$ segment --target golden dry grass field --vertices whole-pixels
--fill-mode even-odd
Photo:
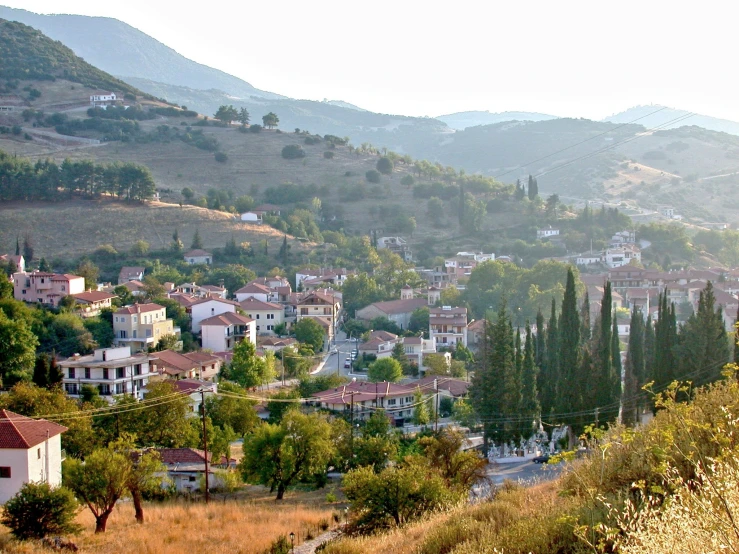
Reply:
[[[328,489],[307,493],[290,492],[282,503],[277,504],[267,490],[260,487],[248,487],[251,492],[237,500],[224,500],[218,498],[209,504],[181,502],[145,504],[145,522],[142,526],[135,523],[132,503],[120,501],[108,522],[107,531],[102,534],[94,535],[94,520],[88,508],[81,511],[76,521],[84,527],[83,533],[72,539],[82,552],[101,554],[135,553],[140,554],[261,554],[281,535],[289,536],[292,531],[296,536],[296,546],[310,537],[318,536],[326,525],[335,526],[333,515],[336,510],[322,501]],[[38,543],[32,542],[23,543],[13,540],[6,528],[0,526],[0,554],[33,554],[50,552]]]

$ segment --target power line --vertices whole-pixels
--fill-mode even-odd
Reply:
[[[518,166],[501,174],[495,176],[494,179],[498,179],[501,177],[527,166],[544,160],[575,147],[605,135],[632,124],[640,120],[655,114],[667,108],[663,107],[655,111],[635,119],[629,122],[621,124],[613,128],[566,147],[547,155]]]

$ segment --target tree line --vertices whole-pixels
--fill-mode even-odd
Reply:
[[[151,198],[156,190],[154,180],[148,168],[138,164],[117,162],[105,164],[97,164],[91,160],[75,160],[65,159],[60,166],[51,160],[39,160],[33,165],[29,159],[16,157],[0,150],[0,200],[8,201],[17,200],[33,200],[60,201],[77,194],[92,197],[105,194],[128,200],[142,201]]]
[[[526,323],[524,336],[515,325],[504,301],[494,320],[487,319],[470,391],[470,398],[484,429],[486,439],[499,443],[532,436],[541,422],[549,427],[565,423],[572,430],[571,440],[591,424],[604,424],[619,420],[628,425],[636,424],[641,413],[654,408],[651,395],[641,389],[650,382],[655,392],[663,391],[674,381],[690,381],[695,385],[703,385],[720,379],[723,366],[731,360],[730,339],[725,329],[721,307],[716,307],[713,287],[710,281],[701,293],[697,311],[682,325],[677,324],[675,309],[667,291],[660,294],[656,321],[636,307],[631,311],[629,342],[623,369],[616,313],[613,307],[611,283],[606,281],[600,309],[591,324],[591,309],[587,292],[578,304],[574,272],[568,269],[564,295],[558,312],[553,298],[548,322],[540,309],[536,317],[536,332]]]

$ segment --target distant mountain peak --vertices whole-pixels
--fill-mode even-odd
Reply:
[[[465,111],[439,116],[435,119],[442,121],[455,130],[462,130],[471,127],[494,124],[509,121],[541,121],[557,119],[557,116],[535,112],[513,111],[508,111],[496,113],[488,111]]]

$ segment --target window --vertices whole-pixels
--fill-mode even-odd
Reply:
[[[11,468],[7,466],[0,466],[0,478],[11,478]]]
[[[137,316],[133,316],[132,318],[132,322],[135,323],[139,322],[138,321],[138,317]]]
[[[388,399],[387,404],[389,405],[387,406],[392,406],[396,405],[397,399]]]
[[[90,368],[86,368],[84,369],[85,379],[90,379],[91,377],[91,370]]]
[[[188,481],[190,482],[194,482],[196,481],[196,477],[194,476],[189,476]]]
[[[61,291],[65,292],[66,290],[66,286],[64,285],[61,286]]]
[[[69,377],[70,379],[74,379],[75,377],[75,368],[69,368]]]
[[[119,395],[124,393],[124,385],[121,383],[115,385],[115,394],[117,394]]]
[[[37,459],[41,459],[41,450],[39,447],[37,450]]]
[[[137,375],[141,375],[142,373],[142,366],[141,364],[137,364],[134,368],[134,374]]]
[[[119,322],[119,317],[117,316],[115,316],[115,322]]]
[[[108,368],[103,368],[103,379],[107,380],[108,378],[109,380],[109,372]]]
[[[120,338],[125,339],[127,338],[127,332],[125,330],[121,330],[120,333]]]
[[[268,320],[274,320],[275,318],[275,314],[267,314],[267,316],[266,316]]]
[[[120,317],[120,322],[123,323],[125,323],[125,317],[123,316]]]
[[[256,314],[256,318],[255,319],[259,320],[260,318],[260,314]]]
[[[121,367],[117,368],[116,369],[116,379],[120,379],[125,377],[125,368]]]
[[[257,332],[258,331],[260,330],[260,326],[258,324],[256,327]]]
[[[267,330],[272,331],[274,329],[274,325],[267,325]]]

